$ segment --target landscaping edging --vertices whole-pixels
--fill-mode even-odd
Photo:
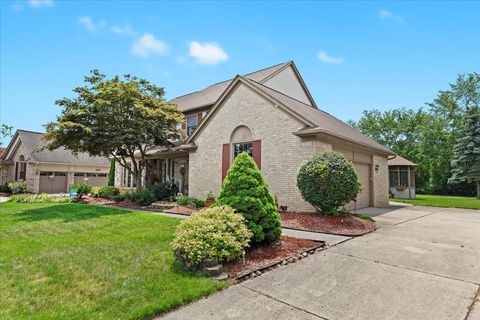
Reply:
[[[364,233],[360,234],[353,234],[339,233],[335,233],[327,231],[316,231],[305,229],[295,228],[291,227],[287,227],[282,225],[282,229],[285,229],[298,231],[315,233],[322,234],[326,234],[338,236],[351,237],[359,237],[373,232],[377,230],[378,227],[376,225],[374,229]]]

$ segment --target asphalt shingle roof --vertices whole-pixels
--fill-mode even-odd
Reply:
[[[397,157],[388,160],[388,165],[391,166],[416,166],[416,164],[398,155],[395,156]]]
[[[29,151],[33,161],[43,162],[66,163],[92,165],[109,165],[109,161],[107,158],[90,156],[86,153],[80,153],[77,155],[72,154],[71,152],[63,148],[60,148],[52,151],[46,150],[41,150],[46,144],[42,139],[43,133],[34,132],[22,130],[17,130],[20,140],[25,149]]]

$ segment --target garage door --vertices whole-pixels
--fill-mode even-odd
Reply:
[[[371,173],[371,164],[356,163],[354,162],[353,164],[358,177],[360,182],[362,186],[362,190],[357,196],[356,202],[353,201],[348,204],[348,209],[353,210],[368,207],[370,206],[371,192],[371,185],[370,181]]]
[[[106,186],[107,184],[107,174],[105,173],[92,173],[78,172],[74,174],[74,182],[75,184],[80,183],[86,183],[92,186]]]
[[[39,193],[67,193],[67,172],[54,172],[40,171]]]

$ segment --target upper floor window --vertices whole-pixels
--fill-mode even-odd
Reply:
[[[192,115],[187,117],[187,135],[190,136],[194,131],[197,127],[198,123],[198,116],[196,115]]]
[[[253,144],[250,142],[246,143],[233,143],[233,159],[237,158],[235,157],[244,151],[251,156],[253,155]]]
[[[248,152],[246,153],[253,157],[253,146],[252,142],[253,138],[253,135],[251,131],[248,127],[241,125],[234,130],[230,138],[232,145],[232,151],[233,155],[232,160],[236,159],[236,156],[243,152]]]

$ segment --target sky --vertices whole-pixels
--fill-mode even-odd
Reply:
[[[61,109],[54,104],[58,98],[73,97],[72,88],[80,86],[91,69],[98,69],[108,76],[130,74],[146,79],[166,89],[166,98],[170,99],[233,77],[290,60],[294,61],[319,107],[344,121],[358,120],[365,109],[387,110],[398,107],[417,108],[422,107],[455,80],[458,74],[480,71],[480,2],[432,2],[373,2],[245,1],[175,1],[74,1],[46,0],[0,1],[0,121],[17,129],[44,131],[43,124],[55,120]]]

